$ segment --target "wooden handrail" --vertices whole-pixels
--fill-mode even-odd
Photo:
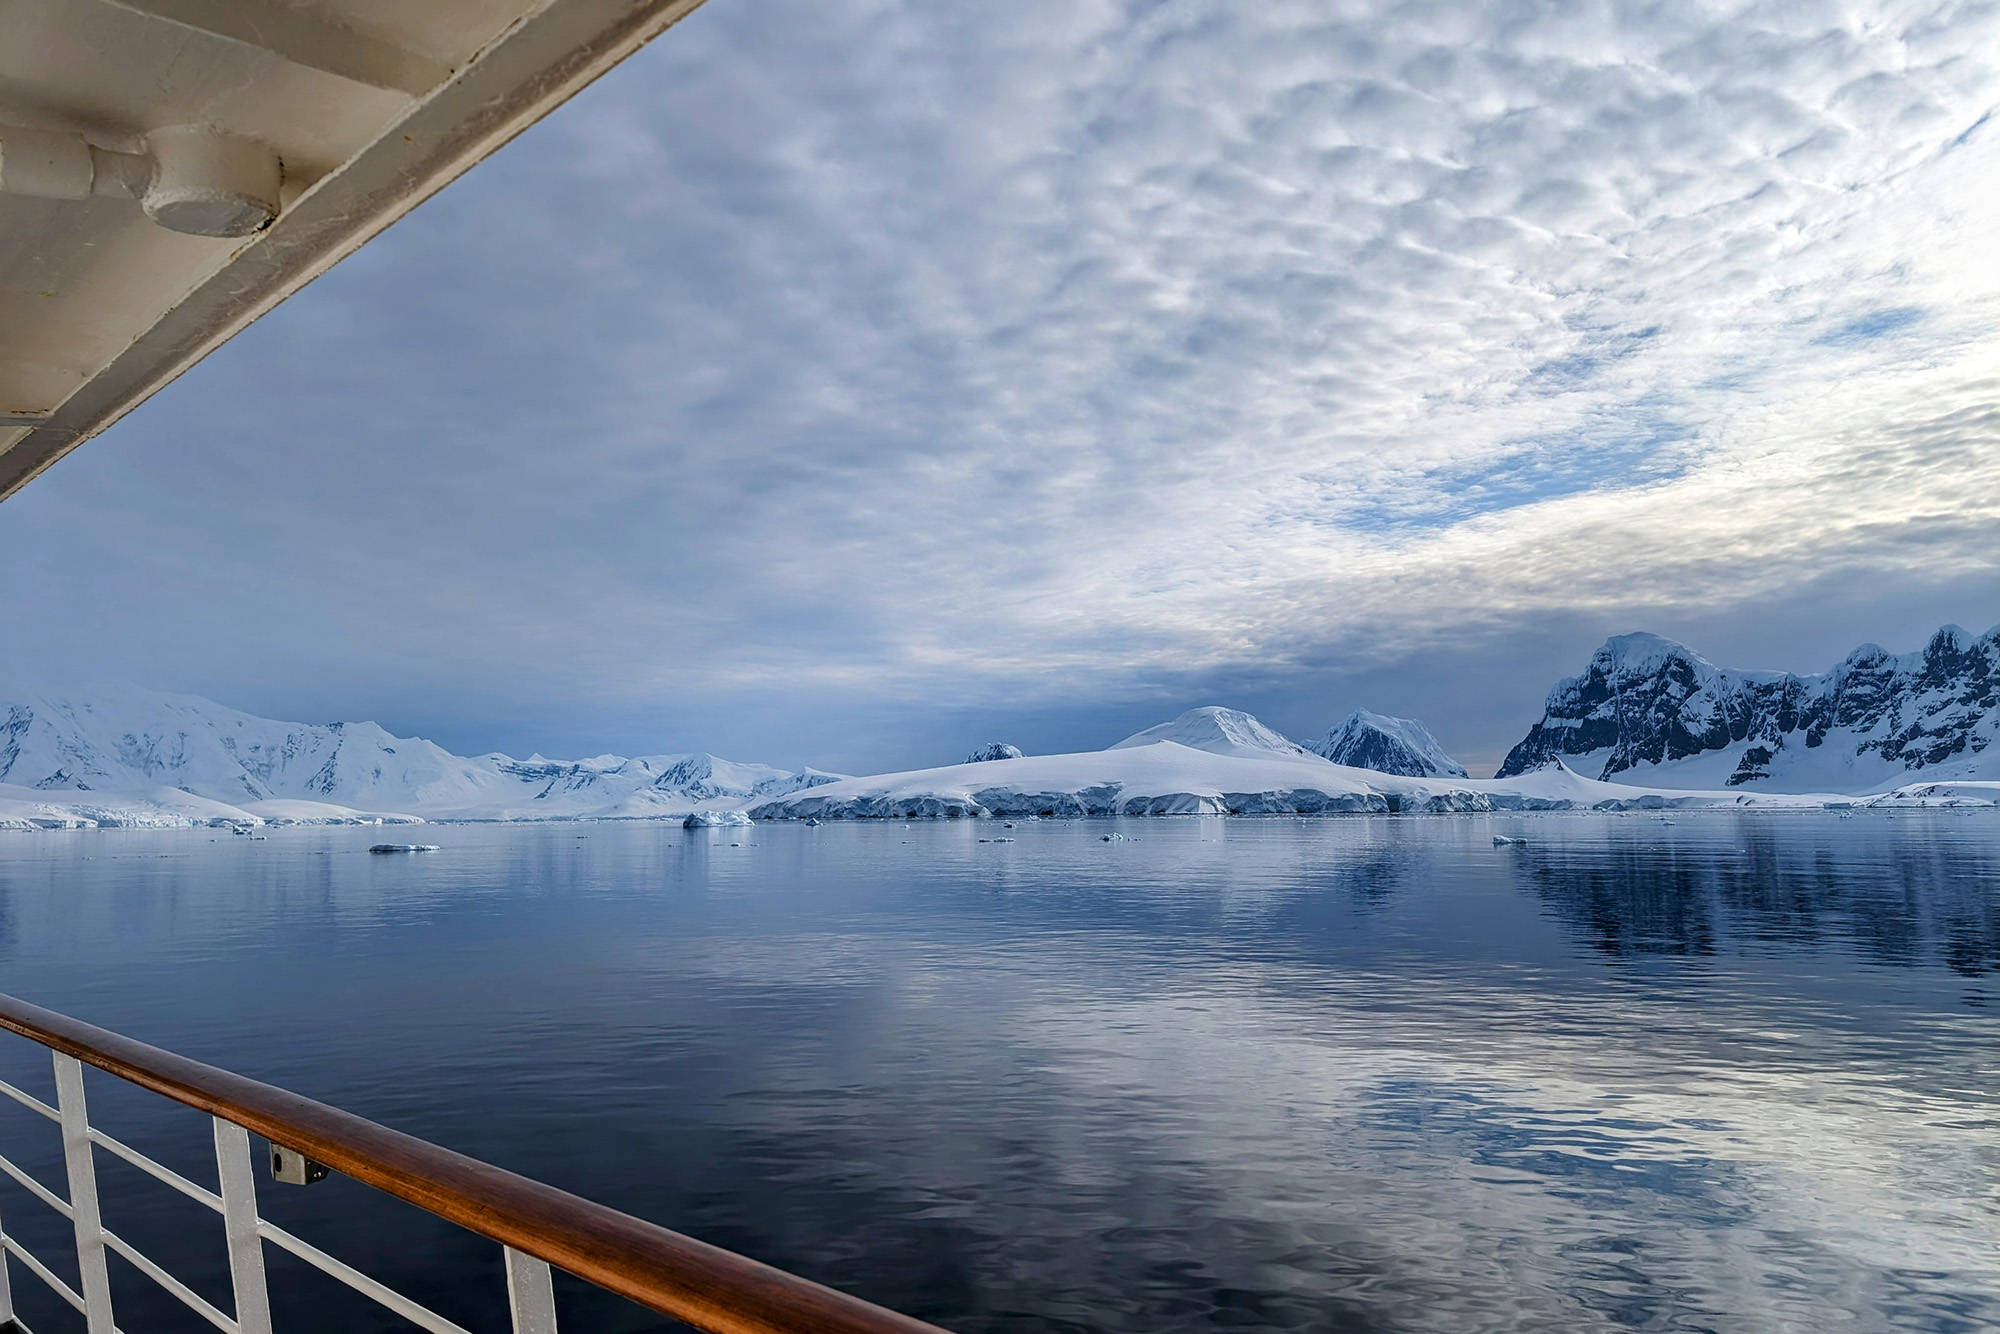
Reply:
[[[0,993],[0,1027],[186,1105],[244,1127],[353,1178],[656,1311],[715,1334],[942,1334],[939,1328],[299,1095],[110,1032]]]

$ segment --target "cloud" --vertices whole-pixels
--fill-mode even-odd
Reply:
[[[422,723],[471,701],[545,729],[544,750],[642,719],[695,745],[759,744],[830,708],[867,720],[997,698],[1028,713],[1345,666],[1354,671],[1560,619],[1583,632],[1823,595],[1829,570],[1908,588],[1912,601],[1996,566],[2000,451],[1993,450],[2000,253],[1992,203],[2000,16],[1983,6],[1518,4],[829,6],[761,0],[708,7],[5,507],[0,555],[47,562],[49,586],[16,592],[14,655],[310,706],[370,707]],[[819,723],[820,759],[881,746]]]

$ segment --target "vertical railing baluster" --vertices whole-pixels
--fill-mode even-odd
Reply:
[[[557,1334],[551,1270],[547,1263],[508,1247],[503,1247],[509,1300],[514,1334]]]
[[[86,1108],[82,1064],[75,1058],[56,1052],[54,1058],[59,1111],[79,1269],[88,1334],[115,1334],[107,1265]]]
[[[272,1323],[258,1220],[254,1168],[248,1132],[242,1126],[214,1117],[214,1136],[229,1262],[235,1298],[235,1310],[240,1334],[272,1334]]]
[[[4,1219],[0,1219],[0,1328],[4,1328],[15,1320],[8,1270],[8,1259],[4,1244],[5,1235]]]

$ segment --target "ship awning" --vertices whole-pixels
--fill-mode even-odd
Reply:
[[[0,0],[0,498],[4,498],[693,9],[701,0],[425,0]]]

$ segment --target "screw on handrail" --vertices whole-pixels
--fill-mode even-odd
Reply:
[[[82,1065],[76,1058],[57,1052],[53,1055],[61,1127],[81,1286],[88,1334],[115,1334],[107,1264],[86,1107]]]
[[[221,1199],[239,1334],[273,1334],[256,1200],[255,1175],[248,1133],[243,1127],[216,1117],[213,1124]]]
[[[548,1263],[508,1247],[503,1247],[513,1334],[557,1334],[551,1268]]]

